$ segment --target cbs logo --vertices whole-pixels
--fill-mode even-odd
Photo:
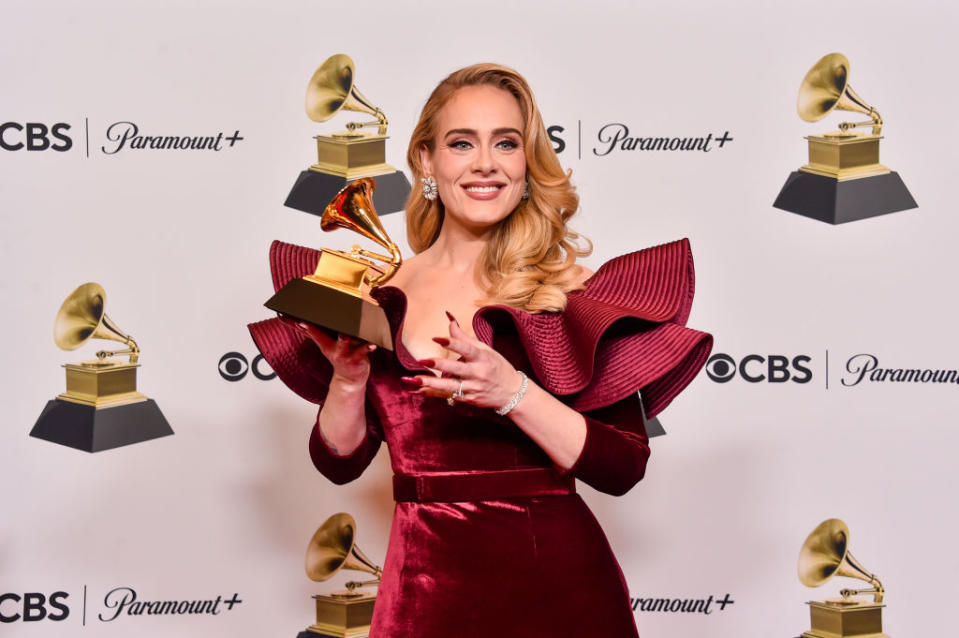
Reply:
[[[41,151],[49,149],[62,152],[70,150],[73,144],[72,140],[65,132],[71,128],[70,124],[64,123],[57,123],[49,127],[45,124],[33,122],[24,124],[16,122],[5,122],[0,125],[0,148],[9,151],[16,151],[24,149],[28,151]]]
[[[556,125],[552,125],[547,128],[547,134],[553,146],[555,153],[560,154],[566,149],[566,141],[561,135],[565,130],[564,126]]]
[[[69,607],[62,601],[69,597],[68,592],[58,591],[48,597],[41,593],[25,593],[21,595],[14,593],[5,593],[0,596],[0,623],[11,623],[21,620],[27,622],[45,620],[62,621],[68,617],[70,612]]]
[[[265,381],[271,380],[277,376],[262,356],[258,354],[250,363],[242,353],[236,352],[228,352],[221,357],[218,364],[218,372],[226,381],[236,382],[242,380],[250,371],[258,379]]]
[[[709,358],[706,365],[706,374],[716,383],[726,383],[733,379],[737,374],[746,381],[752,383],[766,382],[773,383],[783,383],[789,381],[797,383],[808,383],[812,378],[812,371],[806,364],[811,363],[811,357],[804,355],[795,356],[791,359],[782,355],[762,355],[754,354],[746,355],[737,363],[733,357],[724,353],[716,353]]]

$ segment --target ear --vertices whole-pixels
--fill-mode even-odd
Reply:
[[[430,151],[425,144],[420,147],[419,152],[420,163],[424,173],[424,176],[433,176],[431,152]]]

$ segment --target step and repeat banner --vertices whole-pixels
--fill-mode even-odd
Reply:
[[[959,306],[951,286],[959,225],[954,198],[956,147],[951,138],[959,93],[951,79],[959,9],[943,2],[634,2],[277,2],[26,2],[3,2],[0,170],[4,357],[0,473],[6,494],[0,516],[0,636],[293,636],[315,621],[313,595],[338,589],[351,575],[316,584],[304,572],[304,551],[317,526],[337,511],[354,516],[363,552],[382,565],[393,511],[389,456],[384,449],[360,480],[336,487],[314,470],[306,448],[316,411],[281,383],[253,345],[245,324],[273,316],[262,304],[273,292],[267,260],[271,240],[348,250],[357,237],[347,231],[322,233],[318,217],[283,205],[301,172],[317,161],[315,137],[369,115],[343,112],[320,124],[304,112],[304,92],[314,69],[335,53],[353,58],[355,86],[390,119],[384,159],[409,177],[405,148],[420,109],[436,83],[453,70],[482,60],[507,64],[524,74],[535,92],[555,149],[579,191],[582,207],[570,224],[595,243],[588,267],[644,247],[688,236],[696,259],[696,297],[689,324],[716,336],[708,366],[663,414],[645,479],[621,498],[579,488],[610,539],[630,589],[641,636],[793,637],[811,629],[809,605],[869,584],[807,568],[805,587],[796,571],[801,547],[822,521],[840,518],[849,529],[831,528],[808,548],[837,563],[846,549],[885,586],[882,630],[893,638],[948,633],[959,565],[955,412],[959,409]],[[102,351],[136,350],[137,367],[75,366]],[[380,210],[385,229],[409,257],[402,212]],[[107,314],[113,323],[92,337],[83,315]],[[530,596],[551,596],[547,582]],[[464,613],[484,601],[463,599]]]

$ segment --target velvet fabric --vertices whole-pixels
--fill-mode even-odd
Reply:
[[[643,476],[649,452],[640,393],[650,416],[662,410],[691,380],[706,362],[712,342],[710,335],[684,327],[694,291],[692,259],[686,239],[612,259],[585,282],[585,290],[569,293],[565,312],[533,314],[501,305],[479,308],[472,321],[475,334],[540,385],[584,415],[588,430],[584,447],[574,466],[564,473],[512,422],[488,409],[413,394],[399,377],[427,372],[403,347],[402,334],[407,299],[400,289],[386,285],[371,291],[390,321],[395,352],[379,349],[371,355],[372,370],[367,389],[367,434],[359,448],[344,457],[327,448],[314,425],[309,442],[310,457],[321,473],[337,484],[358,478],[385,440],[395,475],[397,502],[370,637],[375,638],[582,636],[627,637],[637,636],[625,580],[599,524],[571,485],[575,478],[610,494],[624,494]],[[255,343],[281,379],[302,397],[322,405],[333,369],[315,345],[276,318],[250,325]],[[270,255],[275,287],[313,271],[319,254],[311,249],[275,242]]]

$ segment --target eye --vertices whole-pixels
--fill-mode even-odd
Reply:
[[[228,352],[221,357],[218,364],[218,370],[220,374],[225,380],[233,382],[241,380],[246,374],[249,368],[248,362],[246,358],[243,354],[236,352]]]
[[[506,139],[499,141],[496,145],[497,149],[509,151],[519,148],[519,143],[512,139]]]
[[[736,364],[734,359],[728,355],[720,353],[714,355],[707,360],[706,369],[707,374],[714,382],[723,383],[730,381],[735,376],[736,370]]]
[[[449,144],[449,148],[456,150],[464,151],[472,149],[472,144],[465,140],[458,140]]]

